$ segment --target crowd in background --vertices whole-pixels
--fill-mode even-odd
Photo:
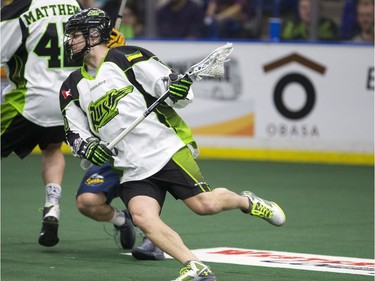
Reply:
[[[128,38],[156,37],[161,38],[195,38],[216,39],[221,38],[256,39],[268,39],[268,19],[272,17],[281,17],[281,23],[280,40],[308,40],[309,38],[312,4],[312,0],[158,0],[154,1],[140,0],[128,0],[120,30]],[[345,41],[374,43],[374,0],[342,0],[337,2],[341,3],[340,19],[335,21],[325,10],[325,1],[319,1],[317,15],[316,40]],[[82,0],[82,4],[88,7],[96,6],[106,10],[115,20],[121,0]],[[146,34],[147,17],[146,6],[152,2],[155,10],[154,21],[150,23],[155,26],[153,34]]]
[[[312,20],[312,15],[316,15],[314,40],[323,41],[338,41],[361,42],[374,44],[374,0],[338,0],[332,1],[294,0],[128,0],[123,13],[123,18],[119,30],[127,38],[151,38],[218,39],[222,38],[249,39],[269,39],[268,19],[276,17],[281,19],[280,40],[312,40],[310,27]],[[106,11],[115,23],[118,14],[121,0],[80,0],[81,4],[86,8],[93,7],[99,7]],[[338,20],[324,10],[326,2],[336,2],[340,8]],[[318,1],[316,14],[312,14],[312,5]],[[150,15],[150,5],[153,14]]]

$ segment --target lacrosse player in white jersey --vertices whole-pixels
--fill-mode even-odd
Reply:
[[[60,103],[65,126],[67,140],[75,156],[88,160],[95,165],[100,166],[110,160],[114,168],[121,172],[119,195],[132,216],[133,221],[155,245],[184,265],[176,281],[196,280],[213,281],[217,279],[212,270],[198,259],[186,246],[178,234],[161,220],[160,216],[167,191],[176,199],[182,200],[191,210],[200,215],[211,215],[226,210],[238,209],[244,212],[264,219],[272,225],[281,226],[285,221],[285,216],[282,210],[276,203],[264,200],[247,191],[237,194],[225,188],[217,188],[211,189],[204,179],[194,158],[197,153],[197,146],[191,134],[190,129],[173,108],[182,108],[192,102],[193,93],[190,88],[192,81],[188,75],[178,76],[149,51],[138,46],[124,46],[110,49],[106,47],[110,31],[110,21],[108,15],[100,9],[88,9],[80,12],[69,19],[65,31],[67,50],[75,60],[83,59],[83,66],[71,74],[62,85],[60,92]],[[170,96],[155,110],[116,145],[116,149],[110,150],[107,145],[136,120],[166,90]]]
[[[1,116],[1,156],[6,157],[14,151],[20,158],[26,157],[38,144],[42,154],[42,176],[45,187],[46,198],[43,213],[43,223],[39,238],[39,243],[44,246],[55,246],[58,242],[58,224],[60,213],[61,186],[65,165],[65,160],[60,148],[64,139],[63,120],[59,114],[58,93],[62,82],[76,66],[64,59],[63,38],[64,25],[71,16],[82,9],[76,0],[16,0],[1,9],[1,64],[5,67],[9,84],[2,93]]]
[[[21,159],[25,157],[38,145],[42,152],[42,176],[45,186],[46,197],[43,212],[42,228],[38,240],[41,245],[48,247],[54,246],[59,242],[58,233],[58,225],[60,217],[61,184],[65,166],[65,160],[60,148],[65,136],[58,95],[62,83],[67,77],[80,63],[73,63],[67,60],[63,48],[63,42],[64,26],[69,18],[82,9],[76,0],[37,0],[31,1],[17,0],[1,9],[1,63],[5,66],[8,77],[9,86],[2,92],[1,117],[1,156],[6,157],[14,151]],[[120,234],[120,240],[124,249],[132,249],[135,242],[133,225],[130,219],[126,220],[127,212],[116,210],[108,205],[110,217],[108,221],[114,224]],[[114,30],[111,34],[110,47],[124,44],[124,37]],[[90,217],[96,220],[99,214],[92,212]]]

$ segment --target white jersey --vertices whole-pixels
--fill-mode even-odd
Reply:
[[[76,0],[25,0],[16,1],[2,9],[0,30],[1,34],[1,63],[6,69],[9,84],[2,93],[2,101],[11,105],[28,120],[43,127],[59,126],[63,124],[59,103],[58,94],[62,83],[77,66],[68,63],[65,59],[63,43],[64,31],[64,25],[71,16],[81,10],[80,6]]]
[[[132,46],[124,46],[109,50],[103,62],[97,70],[94,78],[87,73],[84,67],[72,73],[62,86],[60,98],[61,109],[65,118],[65,129],[68,142],[74,154],[78,151],[82,141],[94,135],[100,139],[109,143],[146,111],[151,104],[166,91],[165,79],[172,71],[163,64],[151,53],[143,48]],[[144,179],[158,172],[171,158],[178,150],[188,144],[196,146],[189,128],[172,107],[184,107],[192,101],[193,95],[191,89],[186,99],[175,103],[168,99],[153,112],[116,145],[118,156],[114,157],[114,167],[123,171],[121,182]]]

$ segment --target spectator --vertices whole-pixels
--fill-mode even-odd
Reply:
[[[247,6],[247,0],[210,0],[206,10],[204,22],[205,26],[204,31],[204,36],[214,38],[236,38],[240,37],[243,33],[243,24],[247,21],[248,17],[246,12],[248,11]]]
[[[166,38],[197,38],[201,37],[201,33],[203,25],[203,8],[191,0],[170,0],[159,8],[156,15],[156,27],[158,36]]]
[[[354,36],[358,29],[356,10],[356,0],[346,0],[343,8],[340,25],[340,36],[342,40],[350,40]]]
[[[284,24],[281,36],[283,40],[305,40],[309,39],[309,35],[311,11],[311,0],[300,0],[298,4],[298,14],[296,18],[291,20],[287,20]],[[338,27],[332,19],[322,16],[322,7],[323,6],[319,5],[319,16],[317,30],[317,34],[318,40],[336,40],[339,38],[338,33]]]
[[[121,33],[125,32],[125,38],[131,38],[126,36],[127,33],[129,35],[134,34],[135,35],[141,33],[140,27],[143,26],[143,22],[144,9],[145,9],[144,5],[144,1],[127,0],[123,16],[123,23],[125,26],[122,30],[120,29]],[[109,16],[111,20],[111,26],[114,27],[118,14],[119,9],[121,4],[121,0],[106,0],[102,6],[101,4],[101,9],[105,11]],[[134,18],[128,20],[126,17],[128,15],[136,17],[138,27],[134,29],[131,23],[129,22],[133,22]],[[126,24],[131,24],[131,30]]]
[[[358,0],[357,2],[356,9],[357,17],[358,31],[352,39],[353,42],[361,42],[374,43],[374,0]]]
[[[138,16],[137,15],[132,8],[128,7],[125,7],[121,24],[119,28],[119,31],[123,34],[126,39],[130,39],[141,36],[143,33],[143,25],[139,20]]]

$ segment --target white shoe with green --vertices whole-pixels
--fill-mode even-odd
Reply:
[[[215,274],[213,273],[209,267],[202,263],[198,261],[190,261],[186,263],[185,267],[180,270],[180,275],[177,279],[171,280],[174,281],[217,281]]]
[[[265,220],[271,224],[275,226],[281,226],[285,223],[286,217],[281,207],[274,202],[265,200],[257,196],[253,193],[249,191],[242,191],[240,195],[248,198],[251,208],[242,211],[247,214],[261,218]]]

